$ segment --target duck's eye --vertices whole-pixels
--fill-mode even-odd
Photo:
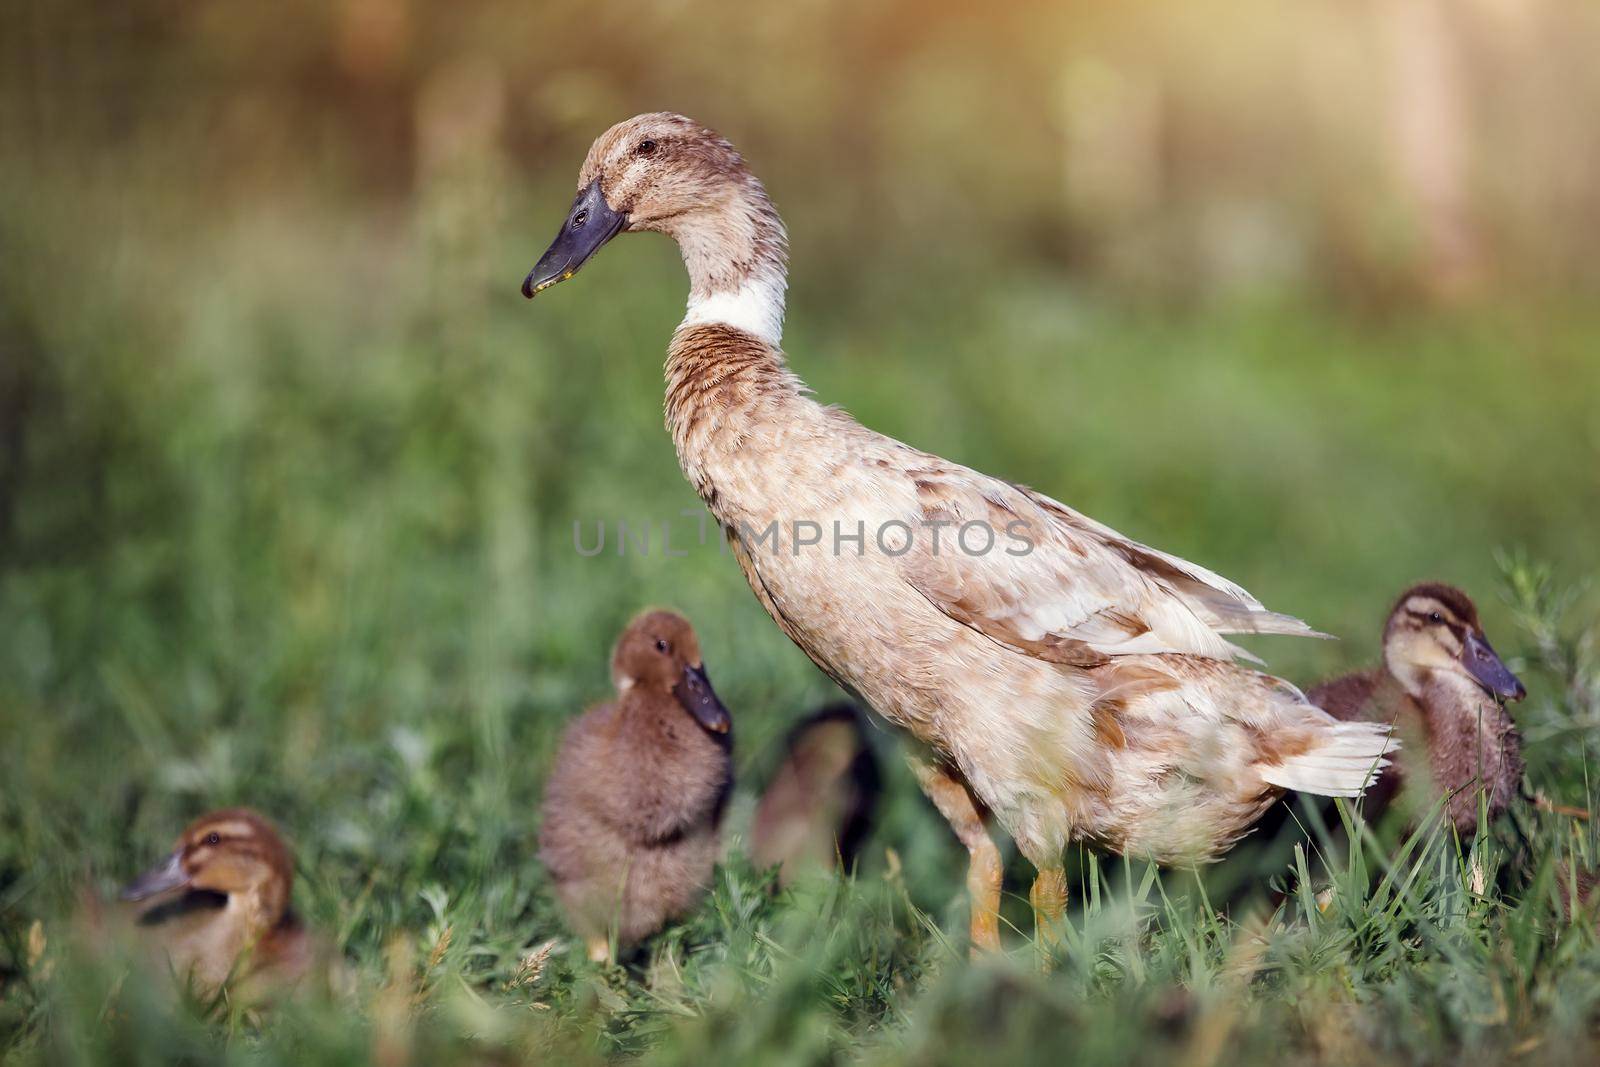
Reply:
[[[582,209],[573,217],[573,226],[575,229],[583,226],[587,219],[587,209]]]
[[[655,647],[658,652],[665,653],[669,651],[670,647],[669,643],[663,639],[657,639],[655,642]]]
[[[1440,612],[1434,611],[1429,614],[1428,619],[1430,623],[1438,624],[1443,622],[1443,618]]]
[[[657,143],[652,139],[645,139],[636,146],[636,153],[641,156],[648,156],[654,153],[657,147]]]
[[[220,844],[220,833],[213,831],[206,836],[205,841],[207,845],[215,846]]]

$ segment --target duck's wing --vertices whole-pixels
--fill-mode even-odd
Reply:
[[[906,580],[941,611],[1008,647],[1047,660],[1093,667],[1121,654],[1181,653],[1217,659],[1256,658],[1221,636],[1240,632],[1322,636],[1298,619],[1269,611],[1240,586],[1188,561],[1140,544],[1044,495],[960,467],[932,464],[904,470],[916,496],[915,538],[901,559]],[[995,534],[992,547],[982,528],[961,528],[976,522]],[[933,544],[930,524],[939,524],[940,542]]]

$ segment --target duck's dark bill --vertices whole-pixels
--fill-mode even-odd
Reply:
[[[1520,700],[1527,695],[1525,688],[1518,678],[1507,668],[1486,640],[1475,634],[1468,633],[1462,653],[1462,662],[1472,677],[1492,695],[1501,700]]]
[[[705,729],[717,733],[727,733],[732,725],[729,714],[715,693],[703,668],[690,666],[684,668],[682,678],[674,688],[674,694],[682,705]]]
[[[522,294],[530,299],[539,292],[570,277],[602,246],[620,231],[626,223],[626,215],[612,210],[606,202],[597,179],[577,195],[568,217],[557,236],[522,285]]]
[[[189,877],[182,867],[181,852],[174,852],[164,863],[142,874],[121,891],[121,899],[129,901],[142,900],[188,885]]]

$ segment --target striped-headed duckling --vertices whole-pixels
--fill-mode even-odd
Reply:
[[[232,994],[247,1000],[261,1000],[300,981],[319,955],[310,935],[289,907],[294,872],[290,852],[275,828],[259,814],[243,807],[213,811],[191,822],[166,858],[123,888],[121,898],[135,905],[137,928],[164,955],[173,975],[196,991],[209,996],[228,984]]]
[[[1336,678],[1308,691],[1310,700],[1339,719],[1392,722],[1405,743],[1365,797],[1366,815],[1375,819],[1397,797],[1414,823],[1444,799],[1445,815],[1458,832],[1470,836],[1478,825],[1481,795],[1490,821],[1503,812],[1520,789],[1523,767],[1519,733],[1504,704],[1526,696],[1524,685],[1503,663],[1485,636],[1474,602],[1457,587],[1432,582],[1415,585],[1398,597],[1383,630],[1383,667]]]

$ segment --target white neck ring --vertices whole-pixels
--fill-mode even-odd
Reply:
[[[745,279],[736,290],[714,292],[704,296],[691,295],[686,315],[679,329],[695,325],[721,324],[749,333],[774,346],[780,343],[782,332],[785,283],[781,278],[751,277]]]

